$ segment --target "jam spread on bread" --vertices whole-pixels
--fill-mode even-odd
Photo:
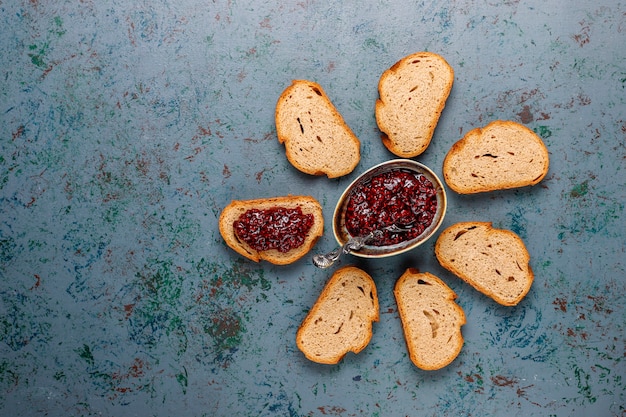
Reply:
[[[345,214],[345,224],[348,231],[352,236],[365,236],[372,232],[392,225],[396,225],[408,230],[400,232],[384,231],[381,238],[370,243],[376,246],[389,246],[418,237],[433,221],[437,208],[437,192],[431,181],[421,174],[403,170],[392,170],[373,177],[368,181],[355,187],[349,197]]]
[[[266,251],[272,249],[285,253],[302,245],[314,221],[314,216],[310,214],[303,214],[301,207],[292,208],[275,207],[268,209],[250,209],[243,213],[234,223],[234,229],[237,236],[252,248],[258,251]]]

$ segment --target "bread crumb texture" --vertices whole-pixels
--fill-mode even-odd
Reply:
[[[395,155],[403,157],[413,157],[423,153],[430,144],[434,131],[451,90],[454,77],[453,70],[443,57],[433,53],[425,52],[420,52],[404,57],[381,75],[378,86],[379,98],[376,103],[375,110],[376,120],[379,128],[383,133],[382,140],[384,145]]]
[[[417,367],[426,370],[434,370],[443,368],[453,361],[460,353],[463,343],[461,328],[466,322],[465,314],[461,307],[455,302],[457,295],[439,278],[429,273],[419,273],[416,269],[410,268],[397,280],[394,292],[410,358]]]
[[[549,155],[546,147],[542,140],[531,130],[524,126],[511,121],[496,120],[484,127],[471,130],[460,140],[453,145],[444,159],[443,168],[444,179],[450,188],[459,193],[466,194],[522,187],[538,184],[545,176],[549,168]]]
[[[534,279],[534,275],[529,264],[530,256],[522,240],[512,231],[493,228],[491,223],[481,222],[466,222],[452,225],[441,233],[435,245],[435,253],[440,264],[479,291],[503,305],[510,306],[518,304],[529,291]]]
[[[351,130],[319,84],[304,80],[295,80],[279,97],[276,107],[275,117],[278,141],[285,145],[286,155],[291,164],[299,170],[312,175],[326,175],[330,178],[342,176],[352,172],[360,160],[360,141]]]
[[[377,293],[374,281],[367,273],[357,267],[347,266],[336,271],[330,279],[298,330],[296,337],[297,346],[309,360],[324,364],[336,364],[349,352],[358,353],[366,347],[372,336],[372,323],[379,320],[379,309]]]

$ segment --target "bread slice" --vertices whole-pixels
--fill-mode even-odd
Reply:
[[[444,230],[439,236],[435,245],[435,254],[440,264],[482,293],[490,297],[500,304],[507,306],[513,306],[519,303],[528,292],[534,279],[534,274],[529,264],[530,256],[522,240],[513,231],[493,228],[490,222],[462,222],[453,225]]]
[[[279,142],[285,145],[286,155],[291,164],[299,170],[312,175],[326,175],[330,178],[340,177],[353,171],[360,160],[360,142],[336,109],[320,85],[314,82],[305,80],[294,80],[290,86],[281,94],[276,105],[275,116],[276,129]]]
[[[458,296],[439,278],[429,273],[421,273],[415,269],[409,267],[396,283],[394,292],[409,354],[411,361],[419,368],[425,370],[435,370],[443,368],[452,362],[460,353],[464,340],[460,329],[466,322],[465,312],[455,301]]]
[[[379,98],[376,102],[375,109],[376,120],[379,128],[383,133],[382,140],[384,145],[394,154],[401,157],[414,157],[424,152],[430,143],[437,124],[453,85],[454,71],[444,58],[436,54],[427,52],[419,52],[407,56],[400,60],[381,75],[378,85]]]
[[[443,168],[444,179],[450,188],[460,194],[467,194],[534,185],[540,182],[548,172],[549,164],[548,150],[540,138],[531,130],[524,126],[512,121],[495,120],[484,127],[471,130],[460,140],[453,145],[444,159]]]
[[[374,281],[365,271],[353,266],[347,266],[339,269],[333,274],[317,300],[297,331],[296,340],[297,346],[309,360],[324,364],[336,364],[349,352],[358,353],[366,347],[372,336],[372,323],[379,320],[379,307],[376,287]]]
[[[279,265],[290,264],[306,255],[323,233],[324,223],[322,209],[318,201],[309,196],[294,196],[287,196],[248,200],[234,200],[222,210],[219,220],[219,230],[227,245],[241,255],[256,262],[263,260]],[[241,215],[251,209],[258,209],[262,210],[271,209],[276,207],[293,208],[300,207],[303,214],[313,214],[313,223],[306,236],[302,245],[283,253],[276,249],[260,251],[254,249],[236,235],[234,224]]]

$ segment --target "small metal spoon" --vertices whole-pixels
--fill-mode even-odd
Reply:
[[[317,254],[313,256],[313,264],[319,268],[325,269],[333,265],[339,258],[343,254],[348,254],[353,251],[359,250],[370,241],[376,238],[381,238],[383,234],[383,231],[390,231],[396,233],[406,232],[412,228],[412,224],[400,226],[393,224],[380,229],[378,229],[373,231],[367,235],[350,238],[345,244],[334,250],[326,254]]]

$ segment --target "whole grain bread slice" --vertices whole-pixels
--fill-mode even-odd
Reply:
[[[383,132],[382,139],[384,145],[397,156],[410,158],[423,153],[430,144],[437,124],[453,85],[454,71],[444,58],[439,55],[428,52],[419,52],[404,57],[381,75],[378,85],[379,96],[375,106],[376,119],[379,129]]]
[[[241,255],[256,262],[264,260],[274,264],[281,265],[293,263],[307,254],[319,238],[323,234],[324,222],[322,208],[318,201],[310,196],[297,196],[290,195],[284,196],[247,200],[234,200],[222,210],[219,220],[219,229],[222,236],[228,246]],[[235,222],[239,220],[241,215],[252,209],[265,210],[271,209],[281,207],[290,209],[299,207],[305,215],[309,214],[313,216],[313,223],[306,236],[302,245],[283,253],[276,249],[259,251],[253,248],[238,236],[235,230]]]
[[[409,267],[396,283],[394,292],[409,354],[411,361],[419,368],[425,370],[435,370],[443,368],[452,362],[458,355],[462,348],[464,340],[462,335],[461,328],[466,322],[465,312],[455,301],[458,296],[441,279],[427,272],[421,273],[415,269]]]
[[[482,293],[490,297],[500,304],[507,306],[517,305],[526,295],[530,289],[534,278],[533,272],[529,264],[530,256],[521,238],[512,231],[493,228],[490,222],[459,222],[445,229],[439,236],[435,245],[435,253],[438,260],[441,265]]]
[[[309,360],[324,364],[337,364],[348,352],[359,353],[367,346],[372,336],[372,323],[379,320],[379,308],[377,292],[374,281],[365,271],[353,266],[346,266],[337,270],[329,280],[322,292],[297,331],[296,340],[297,346]]]
[[[314,82],[305,80],[294,80],[290,86],[285,89],[278,99],[275,112],[275,121],[278,140],[285,145],[286,155],[291,164],[302,172],[313,175],[326,175],[330,178],[340,177],[353,171],[360,160],[360,141],[346,123],[320,85]]]
[[[443,165],[443,172],[444,178],[449,187],[460,194],[467,194],[529,186],[539,183],[547,174],[549,167],[549,156],[547,148],[541,139],[531,129],[512,121],[495,120],[484,127],[471,130],[460,140],[453,145],[445,157]]]

